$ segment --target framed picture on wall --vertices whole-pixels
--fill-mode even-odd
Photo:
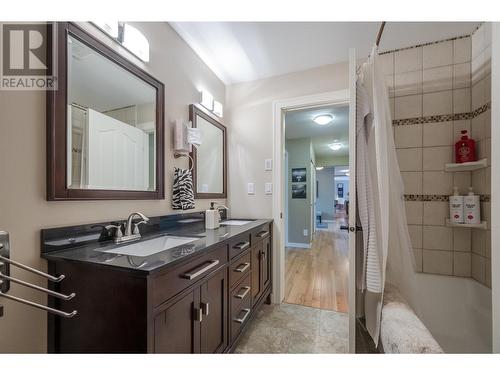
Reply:
[[[304,199],[307,197],[306,190],[306,184],[295,184],[293,185],[292,186],[292,199]]]
[[[306,182],[306,168],[292,168],[292,182]]]

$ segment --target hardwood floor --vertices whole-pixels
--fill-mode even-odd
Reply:
[[[285,296],[284,302],[347,313],[348,262],[348,233],[340,230],[340,224],[344,225],[345,219],[342,214],[333,223],[329,223],[329,229],[317,230],[312,243],[311,249],[285,248],[286,257]]]

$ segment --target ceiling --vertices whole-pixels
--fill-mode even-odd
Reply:
[[[348,106],[327,106],[325,107],[317,107],[286,112],[285,117],[285,135],[286,139],[304,138],[311,138],[316,158],[327,158],[333,156],[349,156],[349,133],[349,110]],[[331,114],[335,117],[329,124],[323,125],[316,124],[313,120],[315,117],[322,114]],[[334,151],[327,145],[335,142],[342,143],[342,149]]]
[[[373,45],[380,26],[379,22],[171,22],[170,24],[216,75],[226,84],[231,84],[260,79],[329,64],[348,61],[348,49],[354,47],[358,57],[366,57]],[[478,26],[480,22],[387,22],[380,44],[380,50],[385,51],[470,34]]]

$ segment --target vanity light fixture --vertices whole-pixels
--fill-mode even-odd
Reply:
[[[213,110],[214,106],[214,102],[213,97],[209,92],[205,90],[201,90],[200,93],[200,104],[207,109],[211,111]]]
[[[328,145],[328,146],[331,150],[336,151],[340,150],[342,148],[342,144],[337,142],[338,143],[333,143]]]
[[[316,167],[316,171],[317,169],[318,171],[324,169],[324,167],[323,166],[320,166]]]
[[[221,103],[217,101],[214,100],[213,103],[213,113],[219,117],[223,118],[223,107]]]
[[[332,114],[320,114],[322,115],[315,116],[313,119],[314,122],[319,125],[325,125],[333,121],[334,117]]]

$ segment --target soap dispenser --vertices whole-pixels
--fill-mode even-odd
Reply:
[[[453,195],[449,196],[450,219],[450,222],[455,223],[464,223],[464,197],[460,195],[456,186],[455,185]]]
[[[208,229],[215,229],[219,228],[220,224],[220,218],[219,211],[215,206],[216,202],[211,201],[209,209],[205,211],[205,228]]]
[[[479,195],[475,195],[472,187],[469,187],[469,191],[468,195],[464,197],[464,222],[468,224],[480,224],[480,199]]]

